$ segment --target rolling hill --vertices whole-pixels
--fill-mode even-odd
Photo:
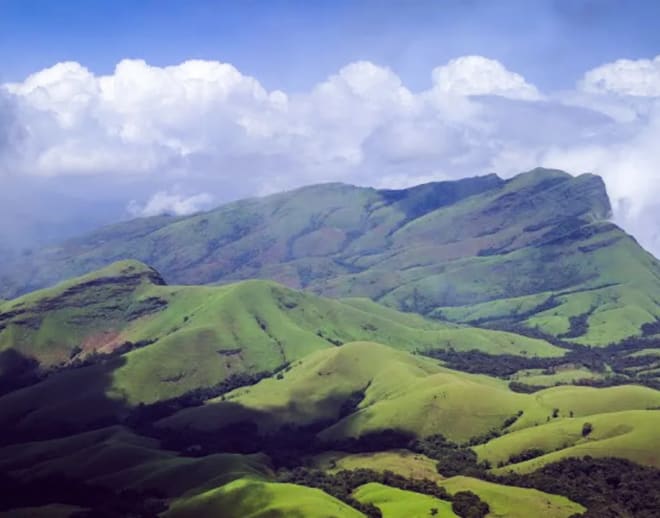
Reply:
[[[333,350],[347,341],[375,340],[410,352],[441,349],[468,350],[474,349],[533,357],[561,356],[567,351],[541,340],[511,333],[463,327],[389,309],[367,300],[338,301],[296,291],[269,281],[252,280],[221,286],[167,286],[156,271],[136,261],[122,261],[80,278],[0,304],[0,385],[8,394],[1,399],[0,422],[12,422],[17,429],[65,429],[73,423],[89,425],[124,414],[139,402],[148,404],[215,387],[225,390],[233,383],[246,384],[319,350]],[[70,396],[72,386],[87,388]]]
[[[494,175],[449,182],[437,182],[399,191],[370,189],[340,184],[317,185],[266,197],[227,204],[212,211],[187,217],[158,216],[110,226],[83,237],[33,253],[0,269],[0,296],[10,297],[97,269],[121,259],[138,259],[154,266],[168,282],[176,284],[212,284],[254,278],[274,280],[294,288],[334,297],[367,297],[393,307],[456,322],[492,326],[526,326],[577,343],[603,345],[643,333],[642,327],[660,320],[660,263],[608,219],[611,209],[602,179],[592,175],[573,177],[561,171],[537,169],[505,181]]]
[[[658,341],[660,337],[660,264],[610,221],[607,195],[599,177],[538,169],[505,181],[494,175],[393,191],[329,184],[233,203],[196,216],[140,219],[101,229],[93,234],[7,261],[0,268],[0,294],[14,299],[0,301],[0,482],[11,497],[0,508],[14,516],[96,514],[102,509],[110,516],[386,516],[487,516],[520,517],[541,515],[564,518],[615,504],[625,517],[654,507],[653,479],[660,476],[659,438]],[[572,487],[572,470],[587,478],[591,466],[600,471],[593,487]],[[612,478],[606,470],[615,464],[622,471]]]
[[[320,423],[318,438],[331,443],[391,428],[420,438],[440,433],[452,441],[462,443],[491,431],[504,429],[507,433],[480,448],[488,448],[492,442],[494,450],[508,459],[507,449],[498,446],[498,441],[518,443],[517,438],[531,433],[535,438],[521,446],[521,450],[537,442],[538,437],[551,437],[555,445],[563,444],[564,438],[555,432],[561,422],[567,422],[580,438],[583,421],[603,419],[611,424],[608,429],[620,425],[620,435],[633,431],[627,423],[635,414],[641,433],[628,435],[625,439],[639,444],[640,455],[623,445],[618,449],[603,447],[602,452],[608,452],[660,467],[660,459],[651,450],[657,435],[651,432],[659,413],[653,409],[660,406],[660,391],[632,385],[596,389],[591,387],[554,387],[532,394],[513,393],[502,380],[449,370],[428,359],[370,342],[355,342],[337,348],[320,351],[295,362],[289,370],[249,387],[239,388],[201,406],[182,410],[159,422],[157,426],[177,430],[193,429],[211,431],[248,421],[255,423],[263,435],[288,426],[307,426]],[[505,426],[508,419],[520,413],[516,420]],[[612,433],[602,430],[603,436],[609,438]],[[484,455],[485,460],[500,460]],[[599,431],[589,441],[601,436]]]

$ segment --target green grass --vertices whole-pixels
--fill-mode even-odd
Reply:
[[[489,460],[494,467],[500,462],[506,462],[512,454],[516,454],[528,449],[537,448],[547,453],[531,460],[495,469],[496,472],[512,470],[523,473],[536,470],[546,464],[570,457],[607,457],[611,456],[625,458],[641,464],[660,467],[660,454],[657,450],[660,410],[632,410],[606,413],[577,418],[561,418],[549,423],[516,431],[474,448],[481,460]],[[582,434],[583,426],[586,422],[593,424],[593,431],[585,438]]]
[[[363,514],[320,490],[291,484],[272,483],[248,479],[240,479],[228,484],[188,498],[184,498],[174,502],[170,508],[163,516],[167,518],[174,518],[195,516],[197,518],[213,518],[220,516],[229,518],[288,517],[313,518],[360,518]]]
[[[488,503],[490,510],[489,517],[520,518],[538,517],[553,518],[567,518],[574,514],[584,512],[586,508],[562,496],[549,494],[533,489],[522,488],[502,485],[464,476],[457,476],[444,480],[439,484],[451,494],[461,491],[470,491],[478,495],[480,499]]]
[[[452,511],[451,503],[426,495],[390,487],[377,483],[371,483],[358,487],[352,495],[360,502],[373,504],[380,509],[384,518],[418,518],[432,516],[432,510],[436,509],[438,518],[460,518]]]
[[[428,435],[441,430],[453,439],[466,439],[476,433],[498,425],[517,410],[527,396],[510,392],[503,381],[460,373],[441,367],[435,361],[403,352],[375,343],[355,342],[341,347],[318,352],[294,363],[290,371],[284,373],[283,379],[269,378],[253,386],[235,390],[223,399],[210,400],[202,407],[184,410],[161,422],[162,426],[173,427],[190,426],[203,429],[246,419],[255,420],[263,430],[277,428],[286,423],[307,424],[323,419],[337,419],[343,402],[352,394],[366,388],[365,397],[355,412],[324,431],[320,436],[329,439],[356,435],[385,428],[398,428],[419,435]],[[471,407],[465,407],[465,401],[471,401]]]
[[[461,442],[501,427],[504,421],[522,409],[523,415],[509,429],[516,430],[545,424],[556,408],[560,416],[568,416],[571,410],[576,417],[626,410],[653,408],[660,405],[660,391],[640,386],[623,386],[598,389],[589,387],[554,387],[532,394],[512,393],[505,381],[485,376],[472,375],[447,369],[430,359],[405,353],[379,344],[356,342],[332,349],[320,351],[294,363],[281,379],[275,377],[266,379],[253,386],[239,389],[196,408],[187,409],[161,421],[160,426],[175,428],[213,429],[246,419],[254,421],[264,431],[277,429],[285,424],[306,425],[325,419],[336,422],[319,433],[322,439],[342,439],[392,427],[419,436],[441,433],[453,441]],[[350,415],[340,418],[339,412],[344,402],[354,393],[364,389],[364,398]]]
[[[648,348],[636,352],[631,354],[630,356],[634,357],[651,356],[656,356],[660,357],[660,348]]]
[[[6,329],[0,329],[0,349],[11,349],[28,358],[36,358],[44,368],[86,358],[96,352],[107,353],[126,343],[152,343],[123,355],[122,365],[112,372],[108,390],[128,404],[147,403],[177,396],[196,388],[212,386],[237,373],[268,371],[317,351],[355,340],[374,340],[408,351],[448,348],[459,350],[478,349],[494,354],[504,353],[531,356],[558,356],[566,352],[546,342],[509,333],[469,328],[427,320],[417,315],[405,314],[365,301],[336,301],[289,289],[270,281],[247,281],[224,286],[164,286],[151,283],[154,271],[136,261],[124,261],[79,279],[5,303],[0,308],[0,312],[23,311],[7,320]]]
[[[323,469],[331,473],[344,469],[348,470],[361,468],[372,469],[380,472],[388,470],[406,477],[434,480],[451,494],[461,491],[472,491],[490,506],[492,517],[523,518],[534,516],[544,516],[548,518],[566,518],[575,513],[580,513],[584,511],[583,507],[562,496],[545,493],[538,490],[507,486],[463,476],[444,478],[436,470],[436,461],[423,455],[404,450],[395,450],[382,452],[358,454],[350,454],[339,452],[327,452],[311,459],[312,465],[319,469]]]
[[[317,185],[264,198],[231,203],[212,211],[183,218],[149,218],[118,224],[50,249],[36,252],[21,265],[6,266],[0,281],[0,294],[7,295],[30,290],[108,265],[112,261],[135,258],[154,265],[167,279],[184,284],[222,283],[252,278],[270,279],[332,297],[367,297],[400,309],[462,321],[504,319],[559,335],[569,331],[571,317],[588,314],[586,333],[570,338],[579,343],[599,345],[640,334],[640,326],[660,317],[656,296],[660,291],[660,264],[628,235],[607,221],[611,210],[602,180],[591,175],[571,176],[559,171],[538,169],[505,181],[493,176],[419,186],[399,192],[383,191],[338,184]],[[538,307],[552,297],[555,307]],[[354,338],[386,341],[380,336]]]
[[[442,480],[443,478],[437,471],[436,467],[437,461],[423,455],[405,450],[392,450],[370,453],[350,454],[343,452],[326,452],[309,460],[315,467],[332,473],[343,470],[353,470],[361,468],[374,470],[380,472],[391,471],[407,478],[419,479]]]
[[[544,374],[543,369],[535,369],[520,371],[511,376],[511,379],[520,382],[530,385],[544,387],[549,387],[558,384],[571,384],[581,380],[589,380],[602,379],[606,376],[600,373],[595,372],[583,367],[578,368],[572,368],[560,369],[551,374]]]

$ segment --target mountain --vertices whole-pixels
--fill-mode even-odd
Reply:
[[[660,504],[660,460],[657,449],[660,420],[659,262],[608,220],[609,204],[601,179],[587,174],[576,178],[558,171],[535,170],[507,181],[491,176],[390,191],[329,184],[231,204],[197,216],[140,219],[101,229],[91,235],[20,257],[4,255],[2,291],[7,300],[0,303],[0,514],[12,516],[221,516],[390,517],[419,516],[480,517],[654,516]]]
[[[167,281],[177,284],[213,284],[253,278],[274,280],[294,288],[332,297],[367,297],[392,307],[459,323],[493,327],[534,329],[576,343],[601,346],[630,337],[649,333],[660,319],[660,263],[609,220],[610,204],[601,178],[591,175],[572,176],[557,170],[537,169],[505,181],[493,175],[450,182],[438,182],[401,190],[378,190],[339,184],[317,185],[262,198],[239,201],[202,214],[178,218],[165,216],[141,219],[104,228],[87,236],[36,252],[2,268],[0,294],[6,298],[106,266],[115,260],[137,259],[155,267]]]

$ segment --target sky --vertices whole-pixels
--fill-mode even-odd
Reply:
[[[537,166],[559,167],[573,174],[593,172],[604,177],[612,202],[615,220],[658,257],[660,253],[660,148],[660,30],[660,2],[636,0],[490,0],[216,1],[129,0],[93,1],[0,0],[0,235],[5,246],[27,246],[88,230],[105,222],[166,212],[186,214],[245,196],[262,195],[311,183],[338,181],[378,187],[396,187],[490,173],[508,177]]]

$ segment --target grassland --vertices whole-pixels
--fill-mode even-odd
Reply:
[[[660,424],[660,410],[632,410],[630,411],[615,411],[578,418],[563,418],[547,424],[521,429],[474,448],[480,459],[490,461],[494,467],[508,461],[510,456],[531,449],[541,449],[545,454],[524,462],[509,464],[494,471],[499,472],[511,470],[522,473],[533,471],[544,465],[568,457],[619,457],[628,459],[640,464],[660,467],[660,453],[655,446],[658,442],[658,432]],[[582,431],[585,423],[590,423],[594,430],[584,437]]]
[[[296,516],[307,518],[358,518],[365,515],[320,490],[292,484],[271,483],[257,480],[240,479],[226,485],[186,498],[176,501],[164,515],[168,518],[188,517],[213,518],[220,516],[231,518],[256,518]]]
[[[660,285],[660,264],[630,237],[608,221],[610,208],[603,182],[593,175],[571,176],[561,171],[538,169],[505,181],[493,175],[454,182],[434,183],[400,191],[381,191],[338,184],[313,186],[260,199],[245,200],[185,218],[151,218],[122,223],[48,250],[38,251],[21,264],[4,265],[4,275],[0,275],[0,295],[8,297],[106,266],[114,261],[132,258],[154,265],[168,281],[185,284],[223,283],[252,278],[268,279],[331,297],[367,297],[395,308],[464,323],[520,324],[584,344],[602,345],[641,333],[641,326],[660,318],[656,301]]]
[[[407,450],[391,450],[379,452],[350,454],[343,452],[338,452],[329,451],[310,459],[311,464],[317,468],[332,473],[342,470],[351,470],[361,468],[382,472],[387,470],[408,478],[418,479],[443,480],[436,468],[437,461],[418,453],[414,453]]]
[[[94,355],[124,352],[114,363],[82,368],[78,372],[57,374],[42,387],[32,387],[35,393],[64,391],[69,381],[100,388],[72,398],[51,399],[57,405],[72,404],[77,400],[95,398],[96,413],[110,405],[104,398],[130,405],[175,397],[194,389],[213,386],[236,374],[270,371],[313,352],[333,348],[345,342],[363,339],[375,340],[408,351],[448,348],[463,350],[475,348],[491,352],[537,356],[559,356],[565,351],[546,342],[509,333],[444,324],[385,308],[369,301],[336,301],[289,289],[270,281],[249,281],[223,286],[166,286],[154,270],[136,261],[123,261],[83,277],[0,304],[0,354],[16,354],[25,361],[37,361],[36,371],[88,361]],[[0,377],[15,374],[12,362],[0,362]],[[13,401],[31,398],[24,393],[15,397]]]
[[[594,372],[584,367],[576,368],[572,367],[559,369],[552,373],[547,373],[542,369],[534,369],[519,371],[510,377],[513,381],[521,382],[528,385],[544,387],[548,387],[560,384],[571,384],[581,380],[596,380],[605,378],[605,374]]]
[[[423,455],[404,450],[394,450],[382,452],[353,454],[338,452],[328,452],[313,458],[313,465],[332,473],[344,469],[366,468],[381,472],[388,470],[403,476],[413,478],[434,480],[451,494],[461,491],[471,491],[490,506],[492,517],[523,518],[534,516],[544,516],[548,518],[565,518],[584,511],[583,507],[562,496],[545,493],[532,489],[507,486],[470,477],[460,476],[445,478],[438,473],[435,466],[437,462]],[[380,507],[384,512],[389,511],[387,504],[394,504],[394,494],[375,483],[375,489],[382,490],[382,498],[376,499],[379,491],[375,491],[370,495],[357,493],[357,498],[361,501],[371,501]],[[424,504],[433,507],[429,501],[422,499],[420,503],[424,511]],[[426,513],[419,516],[428,516],[428,508]],[[382,508],[379,502],[386,503]],[[366,485],[359,489],[364,490]],[[401,502],[408,501],[402,498]]]
[[[494,517],[521,518],[537,517],[554,518],[567,518],[575,514],[584,512],[586,508],[562,496],[549,494],[533,489],[506,486],[469,477],[457,476],[447,479],[439,484],[451,494],[461,491],[470,491],[478,495],[480,499],[488,503],[491,510],[489,516]]]
[[[389,428],[404,431],[420,437],[441,433],[453,441],[464,442],[473,437],[501,428],[507,419],[522,411],[522,416],[506,429],[512,431],[539,427],[551,420],[571,415],[581,417],[627,410],[643,410],[660,406],[660,392],[642,386],[621,386],[598,389],[589,387],[553,387],[531,395],[512,392],[503,380],[449,370],[427,358],[416,356],[374,343],[358,342],[333,349],[320,351],[294,363],[282,376],[266,379],[253,386],[238,389],[201,407],[184,410],[160,422],[163,427],[177,429],[189,427],[202,430],[208,430],[244,420],[252,420],[264,431],[278,429],[286,423],[300,425],[326,421],[335,422],[320,432],[321,439],[334,440]],[[356,393],[362,393],[363,397],[349,415],[342,417],[340,413],[345,401]]]
[[[354,491],[353,495],[360,502],[373,504],[380,509],[384,518],[420,518],[434,515],[443,518],[460,518],[452,510],[451,503],[430,496],[390,487],[377,483],[370,483],[362,486]],[[432,510],[436,511],[435,515]]]

